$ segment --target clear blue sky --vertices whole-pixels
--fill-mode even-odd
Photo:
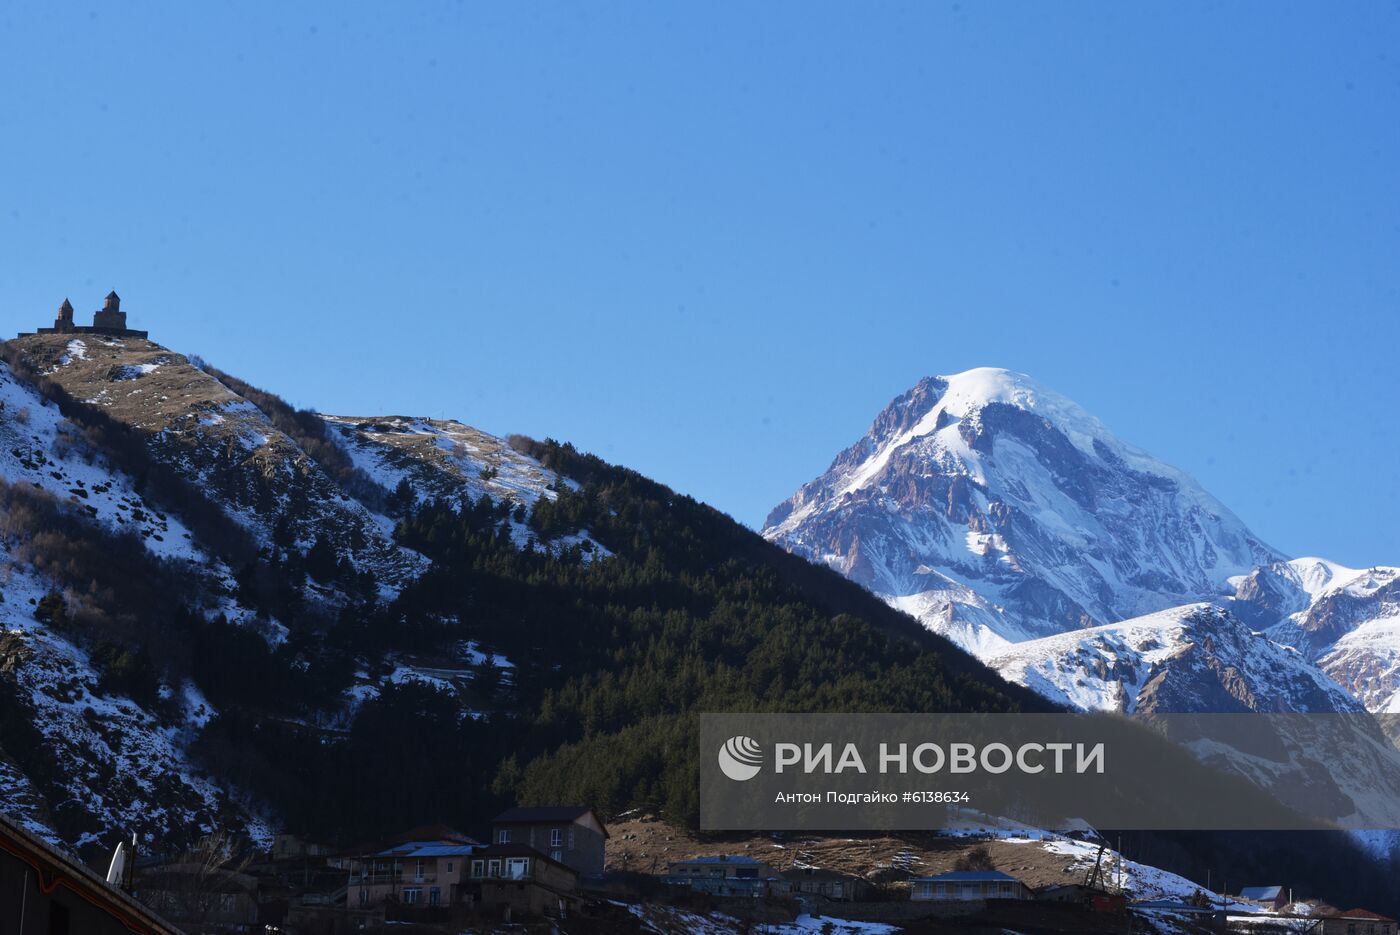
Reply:
[[[1400,323],[1400,4],[1385,3],[761,3],[6,4],[0,12],[0,312],[7,332],[44,323],[67,294],[83,317],[116,287],[140,328],[303,404],[346,413],[393,412],[455,417],[491,431],[559,436],[694,494],[750,524],[826,466],[890,398],[924,375],[995,364],[1027,372],[1082,403],[1123,437],[1192,472],[1276,547],[1357,564],[1400,563]]]

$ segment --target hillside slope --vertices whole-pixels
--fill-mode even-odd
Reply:
[[[610,809],[646,803],[677,820],[694,820],[694,712],[701,710],[1041,710],[1045,704],[838,575],[791,556],[706,506],[556,442],[503,441],[456,422],[400,417],[341,417],[297,411],[272,394],[145,339],[41,334],[8,342],[0,408],[0,470],[10,492],[1,518],[14,544],[2,559],[16,598],[4,604],[6,652],[0,684],[14,699],[0,737],[0,767],[23,789],[0,806],[92,853],[134,829],[157,851],[219,823],[259,836],[277,828],[350,838],[436,820],[476,827],[501,803],[519,798],[585,800]],[[408,800],[397,794],[409,775],[423,792]],[[62,775],[42,763],[68,762]]]

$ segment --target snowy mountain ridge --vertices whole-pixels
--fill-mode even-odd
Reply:
[[[1392,568],[1352,569],[1321,558],[1287,559],[1268,546],[1192,478],[1117,437],[1085,409],[1024,375],[990,367],[925,379],[887,405],[861,439],[769,516],[762,534],[791,551],[829,565],[977,655],[1011,679],[1073,707],[1133,711],[1147,700],[1199,710],[1250,708],[1271,697],[1300,710],[1348,710],[1342,691],[1374,711],[1400,711],[1400,572]],[[1180,682],[1194,686],[1195,699],[1163,688]]]
[[[1281,557],[1189,476],[1121,440],[1082,408],[1023,375],[992,367],[925,379],[888,405],[861,440],[837,456],[830,468],[770,514],[762,534],[797,553],[832,566],[979,655],[991,655],[1010,643],[1134,617],[1217,594],[1224,580]]]
[[[986,661],[1009,680],[1026,686],[1051,699],[1080,710],[1126,713],[1362,712],[1362,706],[1343,688],[1298,653],[1247,627],[1220,605],[1199,603],[1124,621],[1014,644]]]
[[[1228,583],[1235,588],[1232,604],[1256,626],[1265,628],[1273,640],[1295,647],[1374,712],[1400,713],[1400,569],[1382,566],[1355,570],[1324,559],[1308,557],[1263,566]]]

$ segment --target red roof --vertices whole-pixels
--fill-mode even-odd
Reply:
[[[1331,918],[1338,919],[1353,919],[1373,921],[1394,922],[1395,920],[1385,916],[1362,909],[1353,909],[1343,912],[1339,912],[1331,916]]]

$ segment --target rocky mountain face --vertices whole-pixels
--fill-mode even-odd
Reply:
[[[1077,405],[1018,374],[992,368],[921,380],[879,414],[865,436],[767,517],[763,535],[800,555],[827,564],[969,649],[1011,679],[1058,701],[1084,708],[1126,711],[1345,710],[1359,702],[1372,712],[1400,710],[1400,587],[1396,568],[1354,570],[1320,559],[1284,559],[1189,477],[1122,441]]]
[[[1319,558],[1302,558],[1263,566],[1230,582],[1236,587],[1231,606],[1254,627],[1265,628],[1272,639],[1294,646],[1374,712],[1400,713],[1400,568],[1376,567],[1364,570],[1350,569]]]
[[[1011,645],[987,661],[1007,678],[1071,707],[1086,710],[1144,714],[1211,713],[1362,712],[1362,705],[1294,648],[1284,646],[1249,628],[1225,607],[1201,602],[1117,623],[1084,629]]]
[[[1361,702],[1299,652],[1244,624],[1231,607],[1201,602],[1121,622],[1015,644],[987,661],[1004,676],[1072,709],[1137,715],[1193,749],[1204,762],[1244,777],[1300,811],[1363,827],[1392,827],[1399,817],[1393,803],[1400,802],[1400,754],[1387,736],[1388,725],[1371,716]],[[1276,715],[1240,720],[1162,715]],[[1396,841],[1387,837],[1376,841],[1379,853],[1388,853]],[[1321,720],[1299,715],[1329,715]]]
[[[828,470],[770,513],[762,534],[792,551],[833,567],[972,651],[987,657],[1012,643],[1122,620],[1216,594],[1226,578],[1281,558],[1189,477],[1120,440],[1080,407],[1021,375],[986,367],[951,376],[927,378],[889,404],[858,442],[838,455]]]

